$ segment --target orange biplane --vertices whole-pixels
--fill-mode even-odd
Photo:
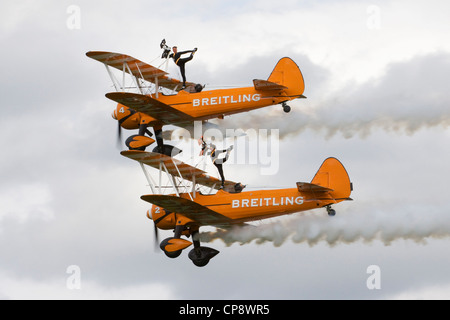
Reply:
[[[113,116],[119,123],[119,133],[121,128],[130,129],[139,129],[139,133],[128,138],[125,145],[131,150],[143,150],[156,141],[151,138],[152,133],[147,129],[152,126],[158,146],[152,151],[172,155],[172,147],[164,144],[162,136],[162,129],[164,125],[174,125],[182,127],[191,124],[195,121],[203,121],[252,110],[278,104],[282,105],[285,112],[292,110],[286,102],[299,98],[304,98],[304,82],[302,74],[296,63],[288,57],[280,59],[267,80],[253,80],[253,86],[249,87],[212,90],[203,90],[202,84],[186,83],[187,89],[181,90],[183,83],[176,79],[171,78],[168,73],[134,58],[123,54],[107,52],[90,51],[86,53],[87,56],[104,64],[117,92],[107,93],[106,97],[118,103]],[[131,76],[133,83],[133,88],[137,89],[139,93],[125,92],[127,88],[125,78]],[[122,74],[122,84],[113,73],[114,69],[120,70]]]
[[[189,246],[194,245],[188,256],[196,266],[204,266],[220,252],[209,247],[201,246],[199,238],[199,228],[203,226],[212,226],[225,229],[244,225],[248,222],[324,207],[330,216],[334,216],[336,212],[331,206],[345,200],[351,200],[352,184],[346,171],[342,164],[335,158],[326,159],[310,183],[304,182],[297,182],[296,188],[268,190],[242,191],[242,184],[230,181],[226,181],[222,190],[220,180],[210,176],[205,172],[176,159],[163,154],[136,150],[121,151],[122,155],[139,162],[143,170],[152,191],[151,195],[142,195],[141,199],[154,205],[147,213],[148,218],[154,221],[156,238],[158,228],[165,230],[174,230],[174,235],[160,242],[160,249],[170,258],[176,258]],[[163,194],[161,174],[166,173],[174,192],[169,194]],[[154,180],[147,170],[148,166],[157,169],[159,173],[159,184]],[[202,192],[200,188],[209,188],[209,192]],[[192,237],[192,242],[181,236]],[[218,190],[215,194],[211,193],[214,189]]]

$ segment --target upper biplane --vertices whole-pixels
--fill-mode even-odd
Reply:
[[[121,151],[122,155],[139,162],[144,172],[153,194],[141,196],[141,199],[154,205],[147,213],[148,218],[154,221],[156,237],[158,228],[165,230],[174,230],[174,235],[162,241],[160,247],[168,257],[176,258],[189,246],[194,245],[188,256],[196,266],[204,266],[220,252],[209,247],[201,246],[199,238],[199,229],[203,226],[212,226],[225,229],[244,225],[248,222],[270,218],[302,211],[325,207],[329,215],[333,216],[336,212],[331,206],[345,200],[351,200],[352,184],[346,171],[342,164],[336,158],[329,158],[325,160],[310,183],[304,182],[298,182],[295,188],[267,190],[242,191],[242,184],[226,180],[223,190],[219,180],[210,176],[205,172],[174,158],[158,153],[135,150]],[[162,177],[165,173],[174,192],[165,195]],[[155,168],[159,174],[159,179],[155,180],[148,171],[147,167]],[[192,242],[181,236],[192,237]],[[219,190],[214,194],[210,194],[214,189]]]
[[[167,72],[124,54],[106,52],[93,51],[85,53],[87,56],[104,64],[117,92],[106,93],[106,97],[118,103],[113,116],[119,123],[119,133],[121,127],[127,129],[139,129],[139,133],[128,138],[126,144],[130,150],[143,150],[155,141],[151,137],[152,133],[147,129],[152,126],[158,146],[152,151],[170,155],[172,150],[171,146],[164,145],[162,134],[162,128],[166,125],[174,125],[182,127],[191,124],[195,121],[203,121],[216,118],[221,119],[225,116],[248,111],[272,105],[281,104],[285,112],[292,110],[286,102],[299,98],[304,98],[304,82],[302,74],[296,63],[291,59],[287,57],[280,59],[267,80],[253,80],[253,86],[249,87],[209,90],[203,90],[203,85],[187,82],[187,89],[182,90],[182,82],[169,76]],[[133,82],[132,88],[137,90],[137,93],[127,92],[125,76],[131,77]],[[113,72],[114,68],[122,73],[122,82],[118,80]]]

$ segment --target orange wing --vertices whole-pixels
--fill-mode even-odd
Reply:
[[[151,96],[125,92],[113,92],[106,94],[106,97],[112,100],[128,107],[138,112],[144,113],[164,124],[170,124],[191,122],[195,120],[193,117],[157,100],[150,97]]]
[[[124,54],[99,51],[91,51],[86,53],[87,56],[93,59],[122,71],[124,71],[138,78],[151,82],[168,89],[176,91],[180,91],[183,83],[178,80],[169,77],[168,73],[130,56]],[[187,83],[186,86],[196,85],[193,83]]]
[[[174,196],[166,195],[143,195],[141,199],[172,212],[181,214],[201,225],[224,226],[228,226],[232,224],[233,220],[191,200]]]
[[[221,185],[221,181],[216,178],[210,176],[204,171],[187,164],[181,161],[162,154],[136,150],[131,150],[127,151],[122,151],[121,154],[129,158],[145,164],[154,168],[160,171],[160,163],[163,163],[167,169],[169,174],[173,176],[182,178],[189,181],[218,190]],[[226,180],[224,190],[234,190],[235,182]]]

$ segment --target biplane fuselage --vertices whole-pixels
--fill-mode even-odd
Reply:
[[[206,120],[217,118],[222,118],[225,116],[257,109],[284,102],[291,99],[281,92],[275,95],[271,92],[256,91],[254,87],[247,87],[244,88],[208,90],[197,93],[189,93],[185,91],[181,91],[174,95],[166,95],[160,94],[157,100],[190,116],[193,121]],[[150,125],[165,124],[165,123],[142,112],[140,119]],[[118,103],[117,110],[126,110],[127,106]],[[175,119],[171,124],[184,123],[186,119],[180,119],[178,123]],[[137,125],[136,127],[132,129],[137,129]]]
[[[267,190],[252,191],[237,193],[230,193],[220,190],[214,195],[207,195],[197,194],[195,200],[196,203],[208,208],[229,219],[229,223],[223,223],[222,219],[216,223],[202,223],[186,217],[181,218],[185,224],[197,224],[201,226],[207,225],[226,226],[270,218],[323,207],[327,205],[337,203],[334,198],[328,196],[321,199],[317,199],[310,193],[302,193],[296,188],[291,188],[287,189]],[[161,208],[157,206],[153,206],[150,212],[153,220],[158,221],[157,228],[169,230],[174,229],[180,218],[180,214],[173,213],[168,214]],[[180,194],[181,198],[190,199],[190,194]]]

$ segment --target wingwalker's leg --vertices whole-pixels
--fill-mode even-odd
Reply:
[[[199,229],[198,227],[195,229],[191,230],[191,231],[194,247],[189,253],[189,257],[193,262],[196,266],[201,267],[205,266],[209,263],[210,259],[211,259],[219,253],[220,252],[212,248],[200,246],[199,233]]]

